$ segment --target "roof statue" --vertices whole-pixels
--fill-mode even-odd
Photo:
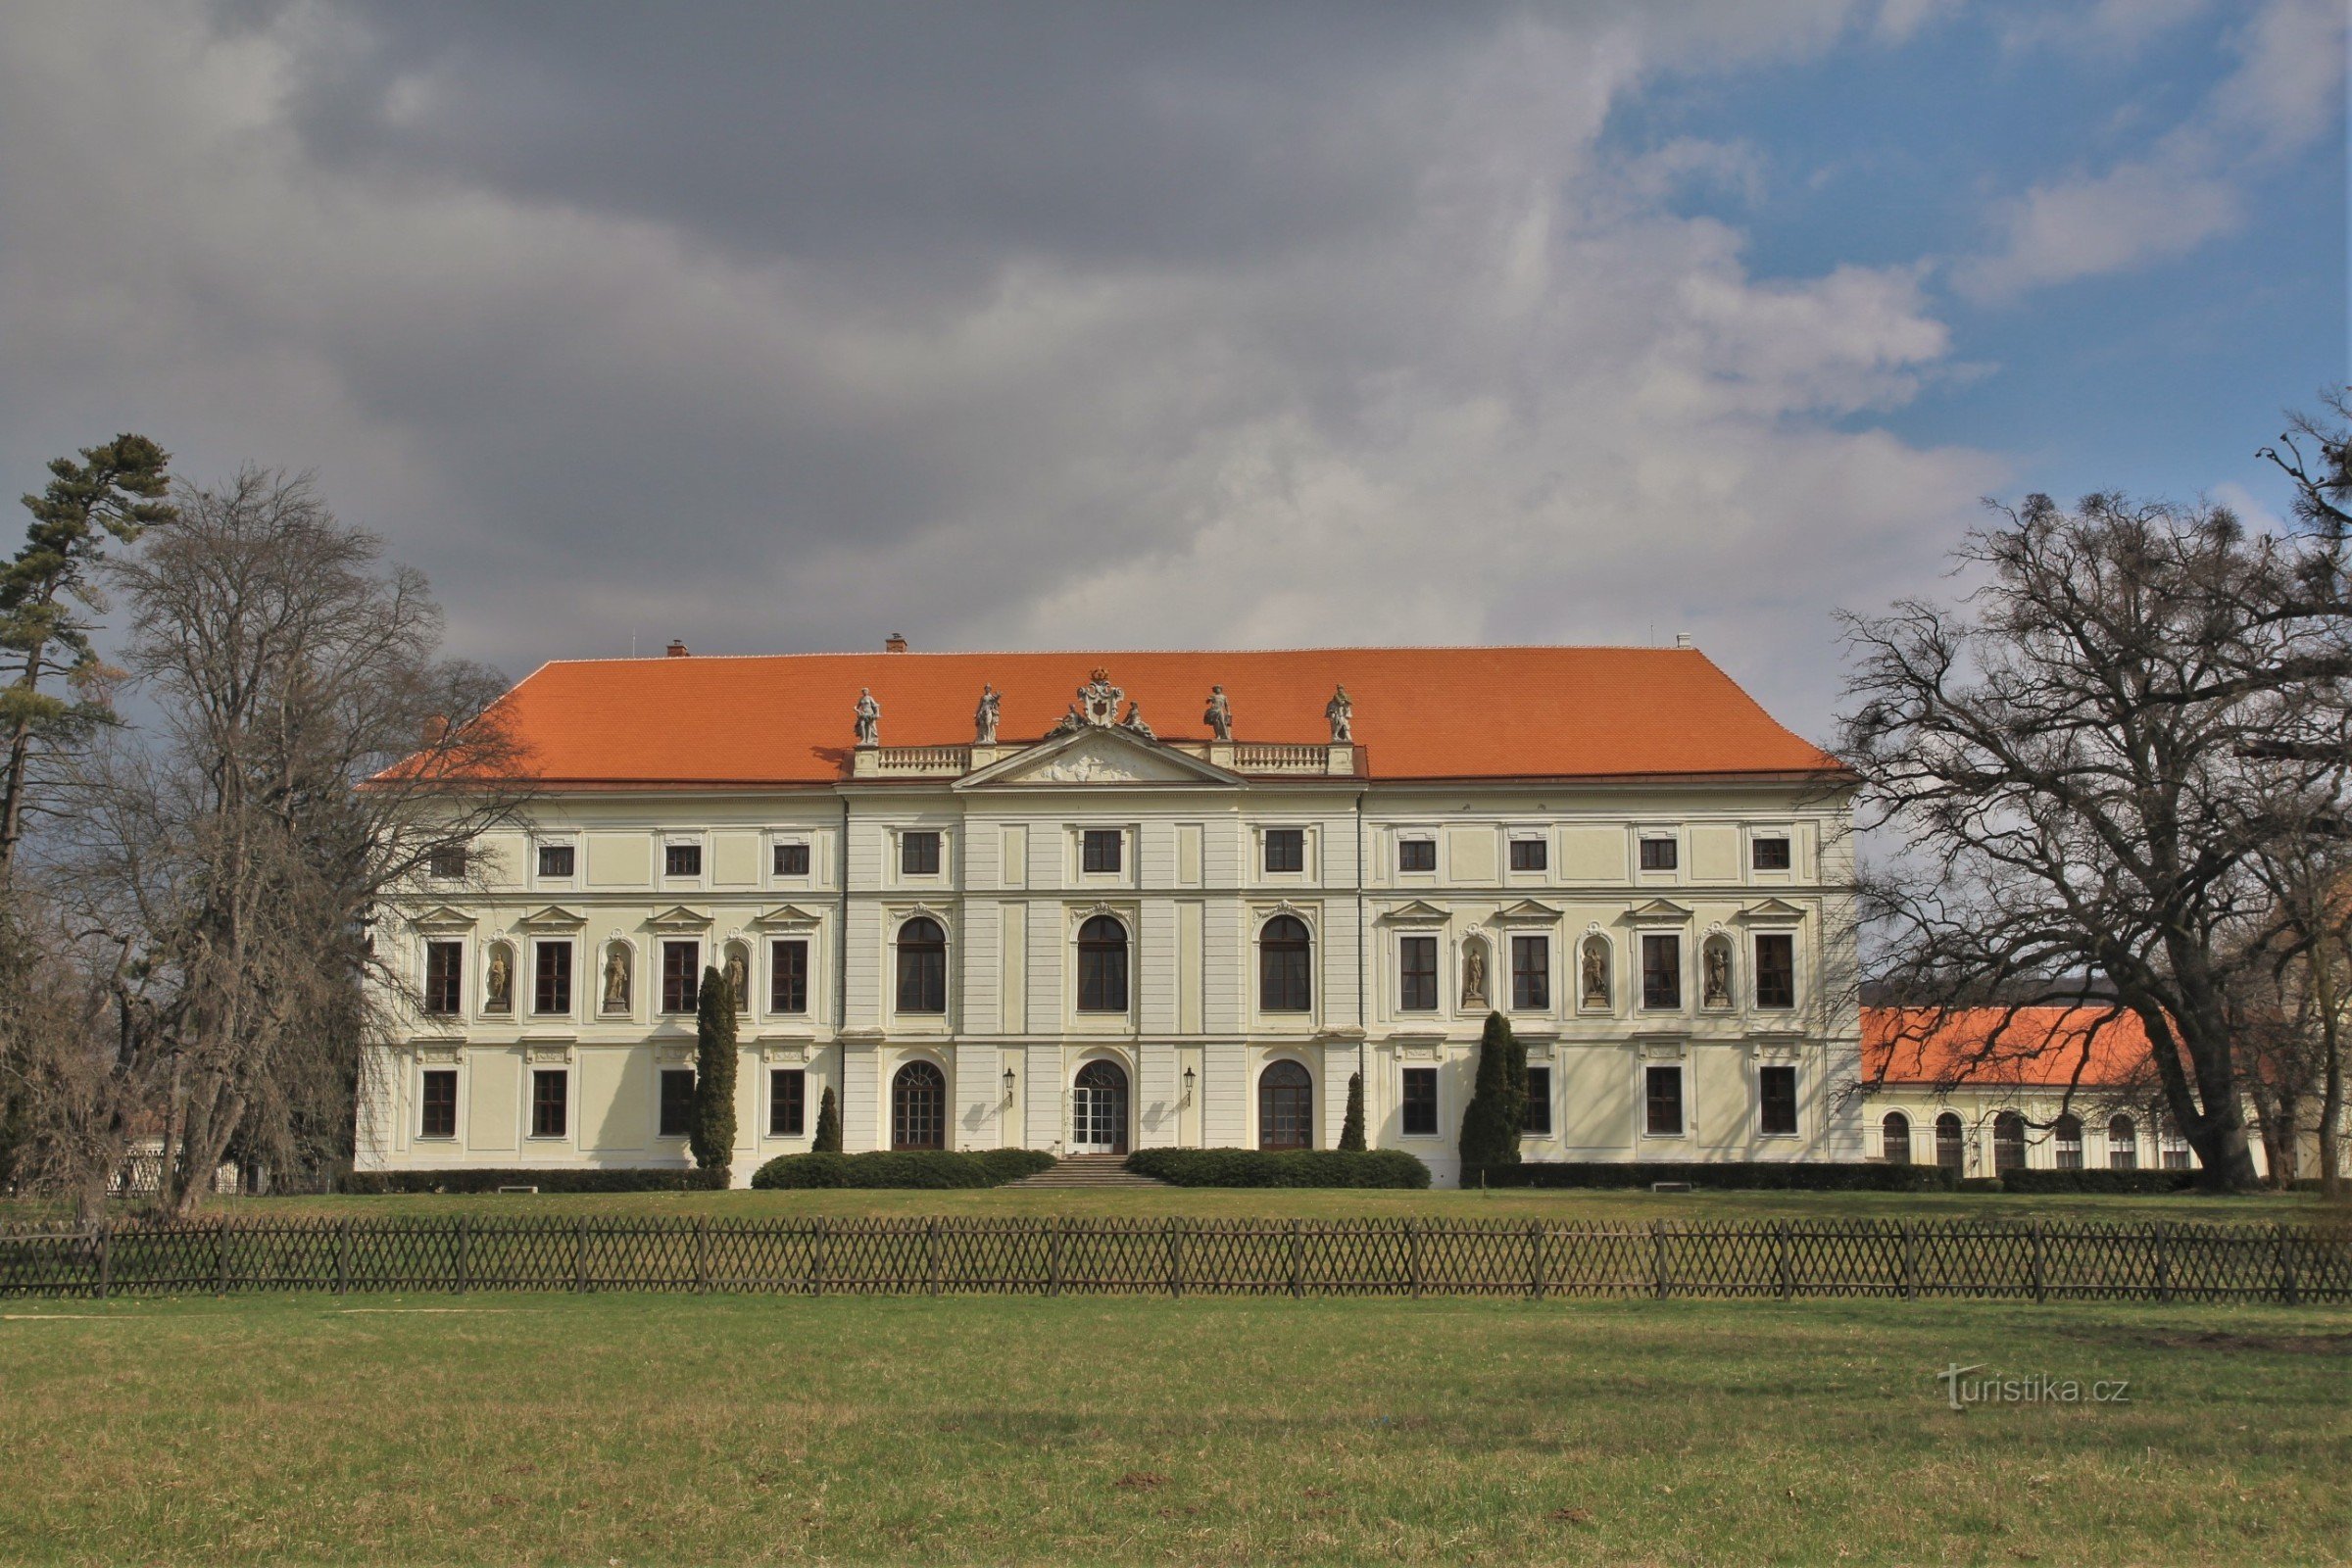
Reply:
[[[881,711],[880,704],[871,696],[870,688],[861,687],[856,709],[856,744],[861,748],[878,747],[878,722]]]
[[[1140,710],[1140,703],[1131,701],[1128,706],[1128,712],[1119,727],[1146,739],[1156,739],[1154,732],[1143,719]]]
[[[1233,739],[1231,707],[1223,685],[1213,684],[1202,721],[1208,725],[1214,739],[1220,742],[1229,742]]]
[[[1331,744],[1351,744],[1351,727],[1352,702],[1342,683],[1336,687],[1335,694],[1325,708],[1325,716],[1330,724]]]
[[[992,685],[984,683],[983,691],[974,714],[975,734],[974,745],[986,747],[996,744],[1000,722],[1001,696]]]

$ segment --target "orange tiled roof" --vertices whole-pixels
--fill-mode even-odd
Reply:
[[[1142,706],[1143,716],[1163,738],[1208,738],[1201,716],[1212,682],[1226,687],[1240,742],[1325,742],[1324,705],[1343,681],[1354,703],[1354,734],[1367,775],[1387,779],[1571,778],[1809,773],[1837,768],[1835,760],[1780,725],[1701,653],[1691,649],[1528,648],[1390,648],[1226,652],[879,653],[551,662],[520,682],[499,705],[539,780],[552,784],[815,784],[847,776],[857,693],[868,685],[881,705],[884,746],[966,745],[983,681],[1003,692],[1000,739],[1017,743],[1046,735],[1098,665]]]
[[[1945,1008],[1870,1006],[1862,1009],[1864,1081],[1902,1084],[1971,1083],[2003,1086],[2062,1088],[2077,1081],[2085,1088],[2130,1086],[2147,1073],[2151,1047],[2141,1020],[2133,1013],[2097,1006],[2050,1006]]]

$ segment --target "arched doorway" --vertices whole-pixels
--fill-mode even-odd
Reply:
[[[1313,1148],[1312,1078],[1306,1068],[1294,1060],[1278,1060],[1268,1065],[1261,1074],[1259,1086],[1259,1148],[1266,1151],[1301,1150]]]
[[[916,1059],[900,1068],[893,1080],[891,1102],[893,1150],[942,1150],[945,1146],[947,1090],[944,1075],[936,1064]]]
[[[1117,1062],[1098,1059],[1087,1063],[1079,1069],[1073,1084],[1071,1119],[1071,1151],[1077,1153],[1125,1153],[1128,1150],[1128,1076]]]
[[[1911,1144],[1911,1125],[1908,1117],[1898,1110],[1886,1112],[1882,1125],[1883,1159],[1887,1163],[1908,1165],[1912,1162]]]
[[[1956,1171],[1963,1171],[1965,1163],[1965,1137],[1962,1119],[1955,1113],[1947,1111],[1938,1116],[1935,1125],[1936,1162],[1939,1166]]]

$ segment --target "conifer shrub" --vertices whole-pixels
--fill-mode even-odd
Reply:
[[[724,1185],[727,1180],[736,1137],[737,1038],[736,1005],[731,987],[721,970],[713,966],[705,969],[698,1001],[697,1035],[697,1066],[689,1144],[698,1168],[716,1172]]]
[[[1360,1152],[1366,1150],[1365,1120],[1362,1074],[1358,1072],[1350,1074],[1344,1125],[1338,1147],[1341,1152]]]
[[[1524,1046],[1515,1040],[1509,1022],[1498,1010],[1489,1014],[1483,1033],[1473,1096],[1464,1112],[1459,1149],[1463,1167],[1489,1170],[1520,1162],[1519,1143],[1526,1102]]]
[[[810,1152],[817,1153],[839,1153],[842,1150],[842,1130],[835,1091],[830,1085],[823,1089]]]

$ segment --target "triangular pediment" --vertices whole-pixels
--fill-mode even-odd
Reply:
[[[1693,912],[1689,908],[1662,898],[1656,898],[1636,906],[1627,911],[1627,919],[1639,923],[1662,923],[1688,921]]]
[[[524,927],[536,929],[577,929],[588,923],[584,914],[558,905],[551,905],[524,916],[520,922]]]
[[[469,928],[476,923],[475,914],[445,905],[428,908],[414,916],[412,922],[416,928],[425,930],[461,930]]]
[[[1498,922],[1545,922],[1558,920],[1563,912],[1558,908],[1529,898],[1496,910],[1493,918]]]
[[[804,927],[816,925],[820,918],[818,913],[791,904],[783,904],[766,910],[755,917],[752,923],[763,927]]]
[[[706,929],[711,925],[711,915],[708,912],[680,905],[671,906],[654,915],[648,923],[659,929]]]
[[[1051,737],[963,777],[955,787],[959,790],[992,787],[1055,787],[1119,785],[1237,787],[1243,782],[1236,774],[1119,726],[1089,727]]]
[[[1379,917],[1382,921],[1393,924],[1443,924],[1448,920],[1450,911],[1422,900],[1415,901],[1387,909]]]
[[[1741,910],[1739,917],[1743,920],[1757,920],[1778,921],[1803,918],[1806,911],[1800,906],[1777,898],[1768,898]]]

